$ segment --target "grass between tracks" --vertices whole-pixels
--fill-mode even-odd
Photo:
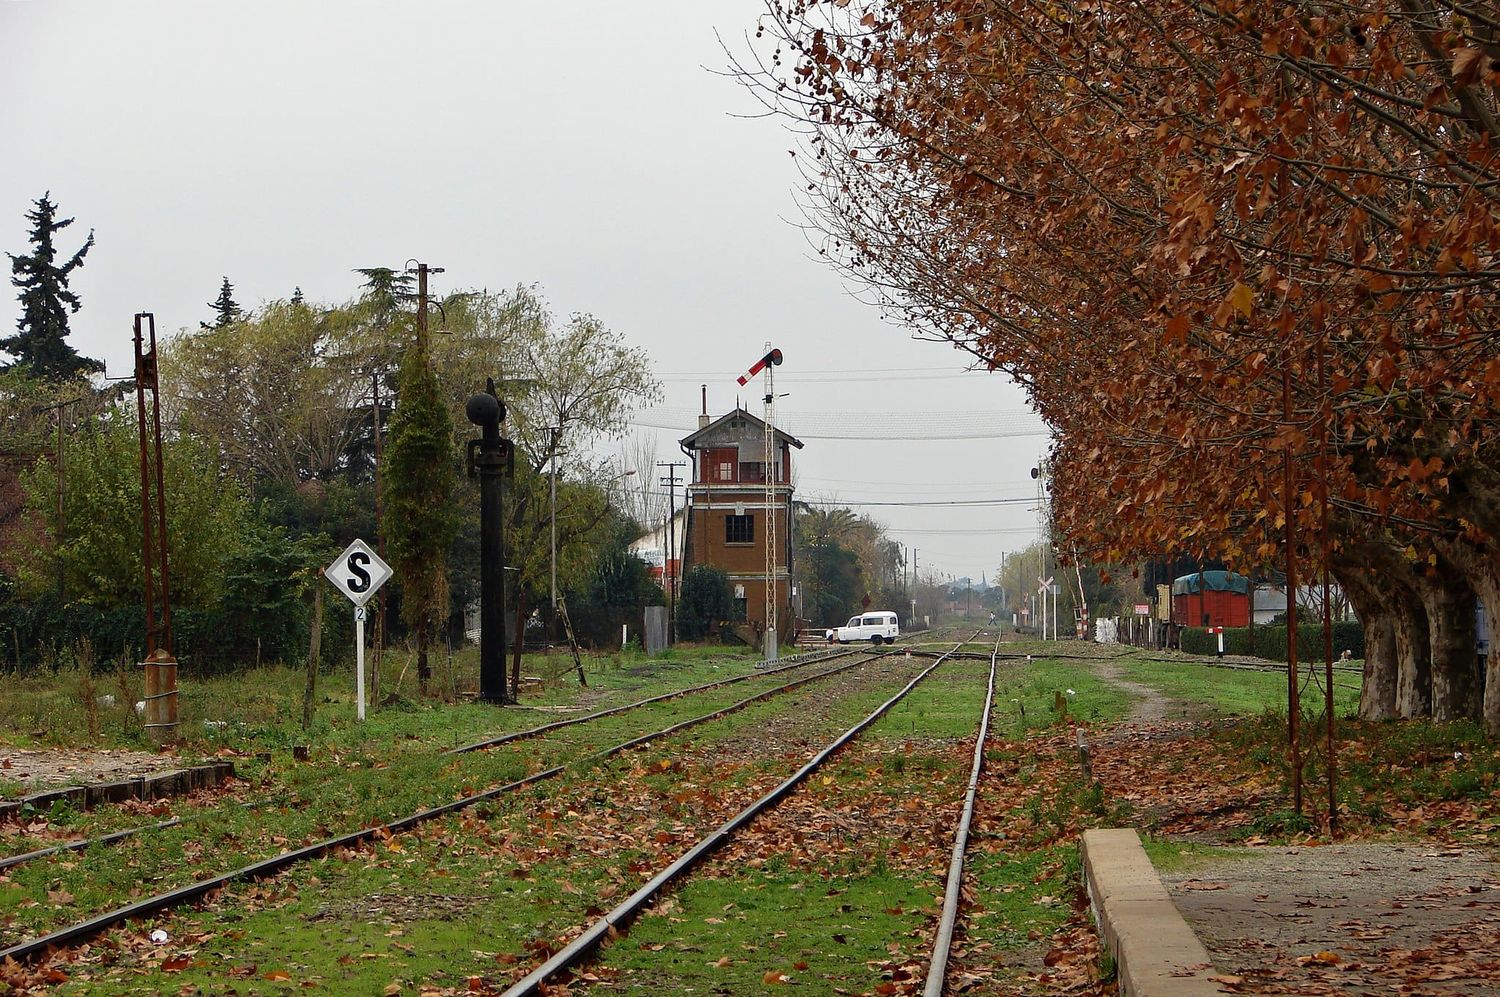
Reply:
[[[864,715],[905,681],[893,673],[880,683],[837,691],[818,683],[690,733],[488,807],[489,819],[471,815],[297,871],[267,885],[231,890],[208,912],[161,919],[173,941],[160,947],[144,940],[152,924],[113,934],[70,971],[69,993],[290,993],[308,983],[335,993],[494,992],[796,765],[797,760]],[[572,989],[757,994],[788,982],[809,992],[912,993],[922,970],[969,760],[985,668],[977,661],[946,665],[836,760],[616,942]],[[1279,817],[1285,774],[1274,713],[1226,726],[1200,726],[1151,746],[1100,747],[1094,759],[1102,790],[1084,784],[1071,735],[1054,707],[1061,692],[1070,718],[1103,727],[1127,714],[1129,696],[1093,675],[1087,663],[1040,660],[1001,667],[995,722],[971,853],[970,902],[953,973],[997,992],[1037,994],[1095,988],[1094,943],[1076,903],[1076,831],[1085,826],[1135,821],[1166,835],[1209,833],[1217,840],[1306,834]],[[1500,830],[1492,789],[1496,764],[1476,733],[1424,725],[1367,726],[1341,723],[1351,804],[1374,802],[1385,825],[1425,833]],[[1283,677],[1211,670],[1200,682],[1179,682],[1179,695],[1223,706],[1223,679],[1262,685],[1261,708],[1276,701]],[[590,723],[560,752],[610,740]],[[518,764],[541,764],[536,745],[498,753]],[[1440,806],[1401,794],[1412,784],[1448,800]],[[726,689],[726,700],[751,694],[753,682]],[[1150,685],[1146,667],[1126,676]]]
[[[314,726],[305,732],[301,726],[304,671],[275,664],[226,676],[195,677],[185,669],[180,675],[180,753],[209,756],[223,749],[246,753],[286,750],[296,743],[348,748],[400,741],[413,733],[425,742],[455,745],[478,737],[495,727],[495,708],[470,702],[445,703],[416,696],[412,674],[398,682],[406,656],[387,651],[382,697],[395,695],[395,705],[371,708],[362,724],[355,717],[352,674],[347,669],[318,675]],[[142,696],[138,669],[94,674],[78,666],[6,677],[7,709],[0,716],[0,744],[22,748],[52,746],[150,749],[132,705]],[[549,682],[523,691],[523,706],[611,705],[749,670],[758,658],[751,648],[715,645],[687,645],[649,659],[635,652],[583,656],[589,689],[579,690],[566,652],[524,656],[523,673],[554,677]],[[477,648],[465,648],[436,666],[435,689],[477,689]],[[513,711],[524,717],[533,711]]]
[[[280,992],[274,983],[311,981],[339,992],[376,992],[401,980],[453,980],[456,973],[497,981],[570,926],[585,920],[591,907],[630,887],[785,773],[790,760],[743,749],[726,760],[711,730],[692,739],[645,749],[492,804],[489,821],[457,817],[429,824],[420,832],[291,872],[271,885],[230,889],[213,911],[161,920],[180,942],[167,949],[142,942],[149,925],[113,933],[109,942],[127,950],[111,970],[75,969],[74,992],[128,992],[142,968],[150,970],[141,992],[154,992],[167,981],[224,993],[237,973],[250,976],[259,992]],[[799,716],[798,738],[823,741],[844,724],[827,714],[862,699],[871,708],[909,676],[909,670],[873,681],[848,672],[854,691],[819,706],[827,692],[816,683],[781,700],[749,707],[735,725],[763,729],[781,714]],[[423,941],[409,952],[403,947],[414,934]],[[193,946],[183,965],[180,944]]]
[[[0,829],[6,854],[14,854],[70,837],[91,836],[120,827],[140,826],[171,814],[183,819],[180,827],[149,832],[123,845],[35,861],[0,874],[0,944],[9,944],[145,895],[187,883],[305,843],[407,815],[551,765],[565,763],[637,735],[716,709],[803,675],[834,667],[839,661],[741,683],[653,705],[491,751],[444,757],[414,733],[386,742],[363,740],[358,748],[320,745],[305,764],[275,753],[270,762],[239,759],[244,778],[230,793],[199,794],[187,799],[130,804],[82,814],[60,808],[46,818]],[[637,674],[628,698],[696,683],[703,676],[663,663],[653,675]],[[485,709],[491,730],[531,726],[555,717],[545,713]],[[708,680],[723,672],[707,663]]]

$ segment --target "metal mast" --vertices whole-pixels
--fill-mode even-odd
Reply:
[[[779,656],[776,586],[777,572],[777,541],[776,482],[778,469],[774,423],[774,361],[766,366],[766,392],[764,398],[764,434],[766,501],[765,612],[766,627],[765,646],[765,661],[775,661]],[[772,354],[769,341],[766,345],[767,355]]]
[[[764,396],[764,460],[766,529],[765,534],[765,659],[772,662],[779,657],[778,642],[777,603],[775,588],[779,567],[777,563],[776,490],[777,470],[774,419],[774,394],[773,368],[783,362],[782,352],[766,342],[766,354],[737,379],[741,387],[763,369],[766,371],[766,392]]]

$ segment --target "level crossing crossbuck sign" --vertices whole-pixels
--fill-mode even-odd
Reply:
[[[356,539],[323,571],[328,580],[353,602],[355,609],[356,631],[356,692],[357,716],[360,721],[365,720],[364,664],[365,624],[367,615],[365,605],[392,575],[394,571],[363,540]]]

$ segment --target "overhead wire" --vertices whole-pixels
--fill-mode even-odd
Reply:
[[[780,419],[780,427],[791,436],[808,440],[957,440],[1015,438],[1047,435],[1049,430],[1037,414],[1027,409],[1003,409],[921,413],[899,412],[788,412]],[[657,406],[638,413],[630,424],[638,427],[690,432],[696,427],[699,412],[691,407]]]

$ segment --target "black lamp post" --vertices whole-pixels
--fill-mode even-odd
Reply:
[[[468,441],[466,453],[469,476],[479,478],[481,497],[481,538],[480,687],[480,701],[504,704],[510,702],[505,677],[503,502],[501,479],[513,470],[513,452],[510,441],[500,436],[500,425],[506,414],[505,405],[497,398],[493,379],[487,379],[486,391],[472,394],[465,405],[468,420],[481,428],[481,438]]]

